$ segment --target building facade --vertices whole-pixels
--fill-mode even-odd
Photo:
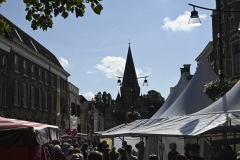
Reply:
[[[68,93],[67,84],[70,74],[65,71],[55,56],[46,48],[39,43],[33,38],[19,28],[10,21],[1,15],[0,15],[11,27],[11,31],[4,36],[0,36],[0,116],[43,123],[57,125],[61,127],[65,126],[65,122],[67,113],[67,101]]]
[[[216,8],[220,7],[222,11],[220,17],[217,11],[213,12],[212,15],[212,27],[213,33],[212,38],[213,36],[212,46],[213,50],[211,54],[209,55],[208,59],[216,73],[219,74],[220,64],[220,55],[219,50],[220,39],[223,39],[222,40],[222,55],[223,73],[225,78],[233,77],[234,78],[239,79],[240,77],[240,31],[238,30],[240,19],[240,1],[238,0],[223,0],[219,1],[216,1]],[[219,27],[219,22],[220,20],[221,27]],[[221,28],[221,34],[218,33],[220,32],[219,28]],[[219,36],[221,36],[221,37],[219,40]],[[229,12],[229,11],[233,11],[233,12]]]

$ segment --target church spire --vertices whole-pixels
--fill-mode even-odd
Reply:
[[[131,51],[130,42],[129,45],[128,52],[125,68],[123,78],[122,87],[128,87],[137,88],[135,87],[139,88],[139,86],[136,73],[134,64],[132,55]]]

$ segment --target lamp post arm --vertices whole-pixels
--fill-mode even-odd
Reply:
[[[189,3],[188,5],[191,6],[202,9],[206,10],[215,11],[219,11],[217,9],[213,9],[199,6],[192,4]]]
[[[196,5],[192,4],[189,3],[188,5],[193,7],[205,10],[207,10],[219,12],[221,11],[222,12],[240,12],[240,10],[226,10],[222,9],[224,10],[216,9],[208,8]]]

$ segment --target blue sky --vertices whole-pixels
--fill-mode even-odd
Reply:
[[[104,8],[101,15],[95,15],[88,4],[87,5],[85,16],[81,18],[76,18],[74,14],[65,19],[61,17],[55,18],[53,28],[46,31],[39,30],[35,31],[31,29],[30,24],[25,18],[25,6],[22,1],[8,0],[0,6],[0,13],[2,14],[56,55],[66,71],[70,73],[69,81],[79,88],[82,95],[89,99],[100,91],[105,91],[111,94],[114,100],[120,88],[116,84],[117,81],[116,76],[122,76],[128,49],[128,43],[130,42],[133,57],[138,76],[148,76],[149,86],[142,86],[143,79],[138,81],[141,86],[141,93],[145,94],[150,90],[155,90],[161,93],[164,98],[167,98],[171,87],[176,85],[180,77],[180,68],[185,64],[191,64],[191,73],[194,74],[196,69],[196,64],[195,59],[201,52],[207,44],[212,38],[211,12],[199,9],[196,9],[202,17],[202,26],[191,28],[187,24],[192,7],[187,4],[192,3],[198,5],[211,8],[215,8],[215,0],[115,0],[103,0],[102,4]]]

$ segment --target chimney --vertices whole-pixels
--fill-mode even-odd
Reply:
[[[187,77],[190,78],[191,77],[190,68],[191,64],[185,64],[183,65],[184,67],[184,72],[185,72]]]

